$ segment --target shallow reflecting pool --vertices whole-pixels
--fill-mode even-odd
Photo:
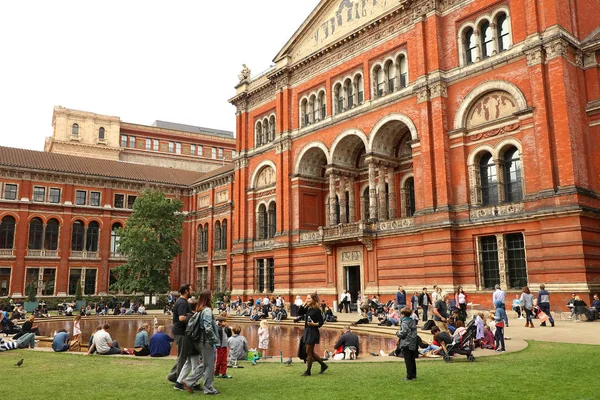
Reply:
[[[113,340],[117,340],[122,348],[129,348],[133,347],[138,327],[147,322],[151,326],[150,337],[155,331],[153,324],[153,317],[143,320],[129,320],[125,318],[114,320],[94,319],[81,319],[82,338],[86,344],[90,336],[95,330],[96,326],[109,323],[111,327],[110,332]],[[299,342],[303,329],[303,325],[291,326],[281,326],[269,321],[270,339],[269,349],[266,355],[279,356],[281,350],[284,357],[296,356]],[[396,338],[358,333],[362,353],[378,352],[382,349],[387,352],[396,347]],[[317,349],[321,355],[325,349],[333,351],[333,346],[342,332],[336,329],[327,329],[325,327],[321,329],[321,342]],[[73,321],[61,322],[57,321],[39,322],[40,333],[44,336],[52,336],[55,330],[66,329],[72,336]],[[258,344],[258,323],[243,323],[242,328],[242,335],[246,337],[251,348],[256,348]],[[159,318],[159,325],[165,325],[167,333],[171,335],[171,319]],[[176,356],[176,350],[173,346],[171,354]],[[237,324],[237,321],[232,323]]]

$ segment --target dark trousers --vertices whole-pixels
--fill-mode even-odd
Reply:
[[[495,341],[496,349],[502,348],[501,349],[505,350],[504,330],[504,328],[496,327],[495,335]]]
[[[182,368],[185,363],[187,358],[188,346],[188,338],[184,335],[174,335],[175,343],[177,347],[177,360],[175,364],[172,368],[167,378],[169,381],[176,382]]]
[[[425,323],[427,321],[428,317],[428,307],[427,305],[423,305],[422,308],[423,314],[422,319]]]
[[[546,314],[548,315],[550,323],[553,325],[554,325],[554,320],[551,314],[550,309],[550,304],[548,303],[540,303],[539,306],[541,310],[542,311]],[[540,325],[545,326],[546,324],[545,322]]]
[[[411,379],[416,379],[417,377],[416,360],[418,356],[418,350],[410,350],[406,347],[403,351],[403,357],[405,362],[407,373],[406,378]]]

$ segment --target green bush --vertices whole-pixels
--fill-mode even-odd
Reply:
[[[32,281],[27,287],[27,301],[30,302],[35,302],[37,299],[37,289],[34,285]]]
[[[76,300],[78,301],[83,299],[83,296],[81,284],[81,280],[78,280],[76,288],[75,299]]]

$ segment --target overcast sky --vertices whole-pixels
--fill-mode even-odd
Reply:
[[[45,137],[52,135],[51,119],[54,105],[121,117],[121,121],[151,125],[156,119],[235,131],[235,108],[226,101],[236,93],[234,89],[242,63],[246,63],[255,75],[267,69],[277,53],[319,2],[315,0],[179,0],[169,1],[141,0],[42,0],[24,1],[0,1],[0,145],[42,150]]]

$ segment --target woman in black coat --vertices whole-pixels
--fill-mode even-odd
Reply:
[[[320,336],[319,329],[324,323],[319,304],[318,294],[314,293],[312,295],[308,295],[305,302],[299,309],[299,315],[304,317],[305,326],[302,338],[305,347],[306,355],[307,370],[301,376],[310,376],[313,361],[317,361],[321,367],[320,374],[324,373],[328,367],[319,356],[315,353],[314,348],[320,341]]]

